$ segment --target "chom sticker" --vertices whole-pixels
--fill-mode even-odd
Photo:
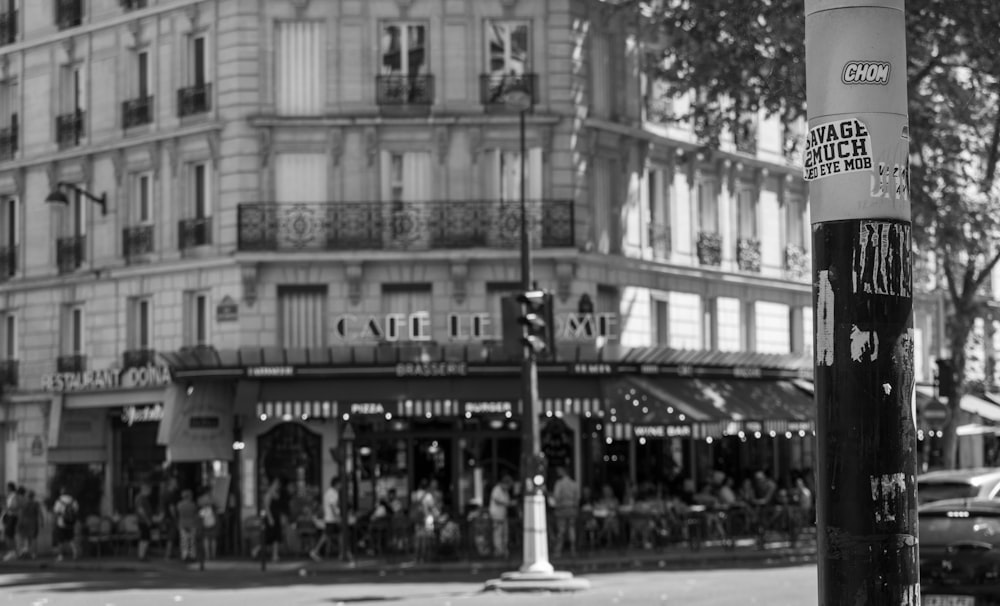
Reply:
[[[891,66],[888,62],[866,61],[849,61],[844,66],[841,79],[844,84],[852,85],[857,84],[864,84],[887,85],[889,80],[891,70]]]
[[[871,137],[867,126],[861,121],[855,118],[821,124],[810,128],[806,140],[803,165],[804,180],[809,181],[830,176],[871,170],[873,166]]]

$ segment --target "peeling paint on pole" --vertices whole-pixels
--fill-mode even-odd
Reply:
[[[803,161],[804,178],[808,181],[813,229],[815,396],[817,407],[817,488],[819,606],[854,604],[920,604],[917,544],[915,411],[913,405],[912,274],[904,0],[806,0],[806,68],[809,129]]]

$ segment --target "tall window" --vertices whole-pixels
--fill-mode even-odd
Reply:
[[[147,297],[131,298],[131,315],[129,344],[129,348],[133,350],[148,350],[152,349],[153,319],[152,314],[152,301]]]
[[[3,360],[17,360],[19,357],[18,347],[19,348],[17,329],[18,322],[16,314],[8,311],[3,316]]]
[[[82,64],[76,64],[64,66],[62,73],[61,99],[62,109],[63,113],[81,112],[86,110],[86,78]]]
[[[63,345],[66,354],[75,355],[84,355],[86,350],[85,335],[85,311],[83,305],[71,305],[66,309]]]
[[[205,35],[199,35],[191,38],[190,47],[191,59],[190,63],[191,69],[190,79],[192,84],[196,86],[203,86],[207,81],[206,44]]]
[[[151,88],[150,83],[149,60],[149,52],[146,50],[141,50],[136,53],[136,74],[135,91],[136,97],[142,99],[149,95]]]
[[[432,338],[430,319],[433,315],[432,289],[431,284],[419,283],[407,283],[403,284],[382,284],[382,304],[386,318],[384,339],[388,341],[412,341],[428,340]]]
[[[704,348],[703,331],[703,311],[702,300],[699,294],[675,292],[669,292],[670,316],[669,347],[679,349],[700,349]]]
[[[386,75],[401,75],[414,76],[426,73],[427,63],[426,29],[424,24],[402,23],[391,23],[383,26],[381,41],[381,74]]]
[[[274,160],[274,177],[276,201],[293,203],[308,202],[324,202],[328,200],[328,159],[325,154],[311,153],[277,153]]]
[[[210,312],[210,302],[209,295],[204,292],[189,292],[186,297],[185,324],[185,342],[192,346],[211,345]]]
[[[669,305],[668,301],[661,299],[655,298],[652,300],[655,337],[654,345],[666,346],[669,345]]]
[[[752,189],[744,188],[739,190],[737,195],[738,217],[738,230],[739,238],[744,239],[755,239],[757,236],[757,201],[755,193]]]
[[[152,198],[152,174],[148,172],[138,174],[134,178],[134,186],[135,215],[137,223],[143,225],[151,224],[153,221]]]
[[[3,200],[3,214],[2,218],[3,224],[2,241],[2,245],[10,250],[18,250],[20,243],[20,200],[15,197],[10,197]]]
[[[648,171],[646,180],[647,190],[647,209],[649,220],[648,244],[658,256],[666,256],[673,248],[671,228],[671,191],[667,171],[653,169]]]
[[[488,187],[492,190],[488,192],[489,199],[498,199],[502,201],[520,201],[521,175],[521,152],[495,149],[490,152],[488,158],[489,166]],[[530,201],[540,200],[543,196],[543,153],[540,147],[526,149],[527,155],[525,166],[525,189],[526,199]]]
[[[18,92],[18,83],[16,79],[9,79],[0,83],[0,128],[17,128],[20,103]]]
[[[716,322],[717,348],[721,351],[742,351],[742,342],[741,303],[738,299],[726,297],[718,297],[716,301]]]
[[[794,197],[788,199],[786,203],[786,241],[788,245],[805,247],[806,239],[805,214],[805,206],[804,201],[800,198]]]
[[[611,65],[612,52],[610,42],[606,32],[596,32],[591,34],[591,71],[592,109],[596,117],[606,118],[611,114],[613,99],[616,92],[613,84],[613,75]]]
[[[279,337],[281,346],[286,348],[297,347],[301,348],[316,347],[325,347],[327,343],[327,286],[278,286]]]
[[[760,301],[754,303],[756,351],[763,353],[789,353],[791,349],[791,319],[789,306],[784,304]]]
[[[719,233],[718,200],[718,195],[715,181],[709,180],[699,181],[697,187],[697,199],[699,218],[699,228],[701,232],[710,233]]]
[[[190,177],[191,181],[190,185],[191,189],[192,209],[195,219],[209,218],[212,214],[209,175],[209,166],[205,163],[196,163],[191,166]]]
[[[324,22],[301,21],[278,21],[276,25],[275,42],[275,98],[277,114],[286,115],[317,115],[322,113],[325,96],[325,61],[326,45],[323,33],[326,25]]]
[[[494,76],[507,75],[520,75],[530,72],[530,28],[528,22],[520,21],[489,21],[486,26],[486,32],[488,67],[489,73]]]

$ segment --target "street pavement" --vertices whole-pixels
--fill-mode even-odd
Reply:
[[[816,566],[807,564],[790,567],[628,572],[597,572],[586,575],[592,588],[573,594],[540,593],[511,594],[483,591],[483,584],[490,574],[427,572],[411,576],[392,575],[343,578],[339,575],[305,574],[222,573],[206,574],[180,568],[146,572],[72,569],[23,571],[0,574],[0,604],[32,606],[228,606],[354,606],[503,606],[521,604],[548,606],[658,605],[711,606],[763,605],[772,606],[809,606],[817,603]]]

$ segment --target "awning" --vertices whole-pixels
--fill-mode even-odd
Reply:
[[[989,393],[985,393],[983,398],[970,394],[963,395],[959,407],[965,412],[976,415],[994,422],[1000,421],[1000,395]],[[934,388],[929,386],[918,386],[915,391],[917,398],[918,409],[922,409],[926,402],[933,399],[937,399]]]
[[[168,390],[163,419],[160,423],[157,441],[167,446],[167,459],[171,462],[197,462],[217,460],[231,460],[233,456],[233,385],[231,381],[205,381],[188,384],[172,384]]]
[[[609,422],[630,424],[637,436],[640,432],[653,435],[652,426],[662,426],[666,435],[690,435],[694,437],[717,437],[759,432],[773,435],[813,430],[815,415],[813,399],[790,380],[732,379],[693,377],[646,377],[624,376],[607,381],[607,398],[613,404],[609,410]],[[688,432],[679,428],[686,425],[692,427]]]
[[[520,414],[520,378],[516,376],[504,377],[452,377],[379,379],[279,380],[261,381],[256,413],[263,416],[308,419],[363,415],[402,417],[425,417],[471,415],[486,411],[508,410],[513,414]],[[603,409],[600,380],[596,377],[540,376],[539,381],[540,413],[599,415]]]

